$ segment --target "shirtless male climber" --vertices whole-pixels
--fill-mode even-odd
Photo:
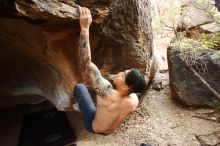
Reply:
[[[79,7],[80,19],[80,25],[81,29],[79,41],[79,48],[80,64],[82,67],[82,73],[86,80],[89,85],[96,91],[97,95],[97,101],[96,108],[87,89],[84,84],[77,84],[74,88],[73,95],[76,99],[83,119],[84,124],[86,128],[89,132],[103,134],[108,134],[113,133],[116,128],[124,121],[127,116],[135,110],[138,105],[139,101],[137,95],[134,93],[139,93],[143,92],[146,88],[146,84],[144,78],[137,69],[133,69],[120,72],[112,77],[113,82],[115,86],[114,89],[109,81],[103,78],[99,70],[96,65],[91,62],[91,56],[89,38],[89,28],[92,21],[91,13],[89,9],[85,7]]]

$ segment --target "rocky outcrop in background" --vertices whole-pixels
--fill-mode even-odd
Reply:
[[[173,47],[169,47],[167,55],[169,68],[170,84],[173,93],[173,97],[179,100],[188,105],[198,106],[215,107],[220,107],[220,85],[219,87],[220,79],[220,56],[219,51],[220,45],[220,35],[216,35],[215,45],[211,47],[205,49],[206,44],[197,46],[189,43],[195,41],[202,44],[202,41],[206,41],[205,40],[200,38],[203,36],[200,34],[204,33],[203,35],[206,36],[206,40],[210,43],[212,42],[215,34],[219,34],[220,30],[220,24],[215,19],[212,15],[207,15],[207,9],[201,9],[195,6],[189,5],[190,8],[186,7],[185,9],[190,11],[184,11],[180,24],[181,29],[183,32],[184,37],[189,38],[188,45],[185,41],[185,46],[189,46],[184,48],[180,46],[174,49]],[[180,44],[184,43],[183,39],[177,38],[174,43]],[[210,36],[212,35],[213,37],[208,38],[208,34]],[[191,67],[185,63],[188,62]],[[199,80],[198,76],[202,77]],[[187,20],[189,17],[191,21]]]
[[[179,100],[188,105],[199,106],[208,106],[213,107],[216,103],[217,105],[219,99],[215,97],[212,92],[208,90],[206,86],[199,80],[196,78],[194,74],[190,71],[188,67],[184,62],[185,58],[181,55],[171,48],[168,49],[168,54],[169,58],[168,59],[170,78],[170,85],[173,93],[173,97],[174,97]],[[215,56],[220,55],[220,54],[216,54],[216,52],[212,50],[202,50],[198,52],[197,53],[197,58],[201,57],[203,62],[204,63],[206,67],[206,71],[204,72],[203,73],[200,67],[197,67],[200,65],[194,65],[193,67],[202,77],[216,92],[220,93],[220,89],[219,85],[220,79],[219,77],[220,73],[220,59]]]
[[[115,0],[82,0],[78,1],[74,0],[46,0],[42,1],[36,0],[8,0],[0,0],[0,66],[1,70],[0,83],[0,108],[10,107],[24,103],[36,103],[47,98],[60,110],[64,110],[72,104],[71,94],[74,85],[79,82],[83,82],[79,68],[78,43],[79,31],[80,31],[78,19],[78,6],[85,6],[90,9],[93,17],[93,22],[90,29],[90,38],[92,57],[93,62],[100,68],[103,74],[115,72],[133,67],[135,67],[147,73],[147,80],[152,77],[153,70],[152,49],[152,35],[150,11],[150,1],[132,0],[123,1]]]

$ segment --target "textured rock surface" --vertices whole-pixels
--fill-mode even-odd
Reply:
[[[185,15],[184,13],[181,19],[182,19],[182,24],[181,24],[183,28],[189,28],[194,26],[198,26],[199,25],[208,23],[213,21],[213,18],[209,15],[206,14],[206,11],[196,8],[192,6],[191,7],[187,7],[184,9],[189,9]]]
[[[115,0],[83,0],[79,1],[71,0],[47,0],[43,1],[33,0],[28,1],[24,0],[9,0],[11,1],[0,0],[0,57],[0,64],[1,70],[0,83],[1,107],[8,107],[23,103],[37,102],[46,97],[55,104],[58,109],[62,110],[70,105],[72,89],[75,84],[83,81],[79,69],[78,62],[79,58],[78,53],[78,43],[79,31],[78,16],[78,6],[85,6],[90,9],[93,17],[93,22],[90,31],[90,39],[93,62],[100,68],[103,73],[112,73],[132,67],[136,67],[147,73],[147,77],[152,77],[153,62],[151,57],[152,51],[152,40],[151,19],[149,9],[150,5],[148,1],[134,0],[123,1]],[[9,105],[9,99],[14,103]],[[30,99],[28,95],[35,96]],[[12,100],[15,98],[20,100]]]
[[[174,98],[180,100],[188,105],[201,106],[213,106],[213,104],[215,104],[216,99],[214,95],[202,84],[202,82],[195,78],[191,71],[189,71],[188,67],[185,65],[183,56],[177,53],[170,47],[168,50],[168,62],[169,68],[170,84]],[[197,66],[193,66],[193,67],[202,77],[216,92],[220,93],[220,89],[219,85],[220,79],[219,77],[220,73],[220,59],[217,57],[213,57],[216,55],[215,51],[209,50],[204,50],[199,53],[198,52],[196,53],[201,54],[196,57],[206,56],[205,58],[203,57],[202,61],[208,69],[205,72],[205,73],[201,71],[201,67],[199,65]]]
[[[185,29],[193,27],[198,26],[212,22],[214,22],[213,15],[211,11],[211,9],[214,9],[214,5],[211,4],[211,1],[205,0],[199,2],[193,1],[189,1],[187,0],[183,6],[182,4],[182,8],[181,17],[178,23],[179,26],[177,27],[182,27],[180,28]]]
[[[201,145],[208,145],[212,146],[216,145],[220,145],[220,131],[217,131],[217,132],[210,134],[205,135],[201,135],[197,136],[199,141],[200,141]]]

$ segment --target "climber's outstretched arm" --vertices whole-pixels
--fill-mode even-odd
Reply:
[[[81,29],[79,41],[79,50],[80,60],[80,64],[83,70],[83,75],[85,76],[87,83],[91,85],[99,95],[104,97],[106,95],[111,93],[112,86],[111,85],[107,80],[103,78],[99,70],[96,65],[91,62],[91,53],[89,39],[89,28],[92,21],[92,17],[89,9],[84,7],[80,7],[79,9],[80,17],[80,27]]]

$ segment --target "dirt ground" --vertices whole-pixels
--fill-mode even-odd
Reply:
[[[159,91],[156,91],[151,88],[149,90],[140,100],[140,103],[138,107],[135,112],[131,114],[121,126],[117,129],[115,133],[107,136],[105,136],[98,134],[91,134],[86,131],[82,123],[79,113],[67,113],[67,116],[76,133],[77,137],[77,141],[76,142],[77,146],[139,146],[143,143],[147,144],[151,144],[153,146],[197,146],[204,145],[198,138],[199,135],[205,135],[210,134],[214,132],[220,131],[220,124],[213,120],[209,120],[196,117],[198,113],[202,114],[211,113],[215,110],[207,109],[195,109],[191,107],[185,107],[180,103],[174,100],[171,96],[169,85],[168,71],[165,71],[165,73],[157,73],[155,79],[156,80],[161,80],[164,87],[165,88]],[[159,70],[167,70],[166,53],[166,47],[169,40],[165,39],[155,39],[155,46],[160,64]],[[209,140],[210,141],[216,141],[216,138]],[[213,142],[215,146],[217,144]]]

